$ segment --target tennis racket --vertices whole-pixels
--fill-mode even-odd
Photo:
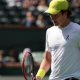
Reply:
[[[34,79],[35,75],[34,66],[34,61],[33,57],[31,53],[31,50],[28,48],[27,48],[23,51],[23,55],[22,66],[22,70],[24,77],[25,80],[36,80]]]

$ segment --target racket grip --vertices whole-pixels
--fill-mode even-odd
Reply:
[[[36,77],[35,77],[31,80],[36,80]]]
[[[36,76],[35,78],[32,72],[31,74],[32,80],[36,80]]]

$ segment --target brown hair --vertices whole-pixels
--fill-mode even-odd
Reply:
[[[66,11],[67,13],[67,17],[70,17],[71,16],[71,12],[68,8],[68,10],[61,10],[61,12],[63,15]]]

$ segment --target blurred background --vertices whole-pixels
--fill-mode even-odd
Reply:
[[[0,80],[24,80],[23,77],[21,67],[22,55],[23,55],[22,53],[25,48],[30,48],[32,52],[35,62],[37,62],[38,63],[37,68],[39,68],[39,66],[42,60],[45,47],[45,37],[46,29],[52,26],[53,25],[51,21],[49,16],[44,14],[44,11],[48,8],[49,2],[52,0],[0,0]],[[71,16],[71,20],[80,24],[80,0],[68,0],[70,4]],[[47,77],[46,79],[43,80],[47,80]],[[48,77],[48,74],[47,75]]]

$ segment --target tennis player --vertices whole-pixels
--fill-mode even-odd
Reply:
[[[70,20],[69,16],[70,18],[69,4],[67,0],[52,0],[49,5],[49,7],[47,11],[45,12],[49,14],[51,18],[54,25],[54,26],[51,27],[47,29],[46,36],[46,44],[44,57],[39,69],[36,75],[36,80],[42,80],[43,78],[50,68],[51,68],[51,72],[49,78],[49,80],[80,80],[80,25],[78,25],[78,24],[71,21]]]

